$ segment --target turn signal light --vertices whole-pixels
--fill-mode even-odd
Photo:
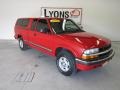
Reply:
[[[95,55],[90,56],[84,55],[82,55],[82,59],[88,60],[97,58],[99,56]]]

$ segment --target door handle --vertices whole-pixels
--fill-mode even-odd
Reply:
[[[36,36],[37,36],[35,32],[33,35]]]

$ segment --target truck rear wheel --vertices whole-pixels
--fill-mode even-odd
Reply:
[[[56,63],[58,69],[63,75],[67,76],[71,76],[71,75],[76,73],[75,60],[74,56],[72,54],[65,50],[62,50],[59,54],[58,52]]]
[[[29,48],[28,47],[24,42],[22,38],[19,38],[19,46],[21,50],[25,50]]]

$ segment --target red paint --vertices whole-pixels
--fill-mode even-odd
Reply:
[[[103,63],[99,63],[101,64],[90,65],[78,64],[76,64],[76,67],[80,70],[86,71],[94,69],[102,66]]]
[[[110,40],[107,39],[98,35],[93,34],[86,32],[75,33],[65,34],[55,34],[51,27],[50,28],[50,23],[48,23],[48,25],[50,29],[51,33],[47,34],[48,33],[42,33],[35,30],[33,32],[31,29],[31,25],[34,18],[29,18],[30,22],[29,20],[29,25],[25,28],[15,25],[15,38],[18,39],[20,35],[24,40],[28,41],[25,43],[27,44],[33,48],[37,49],[38,50],[48,54],[51,55],[55,56],[56,50],[56,49],[60,47],[63,48],[64,48],[70,51],[75,57],[76,58],[81,58],[81,56],[86,49],[95,48],[100,48],[107,45],[111,43]],[[101,62],[100,64],[90,65],[76,64],[77,68],[77,69],[86,70],[90,70],[98,67],[102,65]],[[43,48],[38,47],[28,42],[31,42],[38,45],[42,46],[48,49],[49,50],[47,50]],[[46,20],[50,20],[52,18],[46,18]],[[38,17],[37,19],[39,19]]]

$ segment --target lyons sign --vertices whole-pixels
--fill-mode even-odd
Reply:
[[[75,21],[76,23],[81,24],[82,16],[82,8],[64,8],[50,7],[42,7],[41,10],[41,16],[44,17],[49,17],[62,18],[69,18]]]

